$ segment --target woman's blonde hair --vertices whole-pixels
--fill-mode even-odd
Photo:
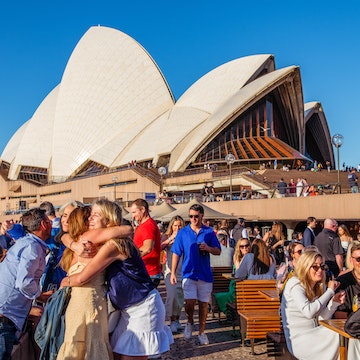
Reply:
[[[272,236],[277,240],[283,240],[285,237],[283,233],[283,227],[281,223],[279,222],[274,222],[270,231],[270,236]]]
[[[182,217],[177,215],[170,220],[169,224],[165,233],[166,235],[171,236],[173,232],[173,228],[172,230],[173,225],[176,221],[180,221],[181,225],[181,227],[182,229],[185,225],[185,223]]]
[[[323,257],[319,251],[311,249],[306,249],[299,258],[296,266],[294,271],[296,276],[305,290],[306,295],[310,302],[317,297],[319,297],[324,293],[325,273],[322,280],[316,283],[314,287],[312,287],[309,273],[311,268],[315,263],[318,258],[321,258],[323,261]]]
[[[103,216],[107,223],[106,227],[118,226],[122,224],[122,211],[119,205],[116,203],[104,198],[96,200],[93,204],[98,206]],[[136,248],[133,244],[133,240],[125,238],[127,239],[120,238],[122,239],[116,239],[116,243],[120,254],[124,255],[127,258],[131,257],[131,248]]]
[[[245,241],[245,240],[249,243],[249,247],[250,247],[250,243],[249,239],[245,238],[240,238],[236,243],[234,250],[234,254],[233,259],[234,257],[234,262],[236,261],[240,263],[242,259],[245,256],[242,253],[240,246],[241,246],[241,241]]]
[[[107,222],[107,227],[116,226],[117,226],[121,225],[122,221],[122,211],[119,205],[114,202],[104,198],[103,199],[99,199],[93,202],[93,205],[97,205],[99,207],[102,214]]]
[[[88,227],[89,217],[91,213],[91,206],[81,206],[83,207],[78,207],[73,210],[69,216],[68,221],[69,230],[69,234],[73,241],[78,241],[81,235],[87,231]],[[66,248],[63,254],[60,262],[60,266],[67,272],[69,270],[73,256],[73,252],[70,248]]]

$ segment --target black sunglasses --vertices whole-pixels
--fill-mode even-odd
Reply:
[[[199,217],[198,213],[197,215],[189,215],[189,218],[193,218],[198,219]]]
[[[298,250],[294,252],[300,255],[302,254],[302,250]]]
[[[324,270],[326,269],[326,265],[324,264],[319,265],[315,264],[310,267],[312,268],[317,272],[319,269]]]
[[[250,244],[245,244],[247,245],[241,245],[238,247],[242,248],[245,248],[250,247]]]
[[[360,257],[353,257],[352,255],[352,258],[356,260],[356,262],[360,263]]]

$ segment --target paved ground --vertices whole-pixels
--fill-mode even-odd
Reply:
[[[197,319],[197,311],[195,311],[195,330],[193,333],[193,338],[186,342],[183,337],[183,333],[174,334],[174,343],[168,353],[162,355],[162,360],[178,360],[187,359],[196,360],[200,359],[219,360],[230,360],[234,359],[241,360],[275,360],[275,357],[268,355],[266,341],[260,341],[255,343],[255,355],[251,355],[251,347],[241,347],[238,326],[234,337],[232,327],[230,323],[226,321],[224,313],[219,324],[217,317],[213,320],[212,313],[208,314],[206,330],[210,344],[200,346],[197,339],[198,332]],[[164,283],[162,281],[158,289],[164,300],[166,295]],[[184,327],[186,322],[186,317],[183,311],[180,321]]]
[[[274,360],[275,356],[268,356],[267,352],[267,348],[265,340],[255,344],[255,351],[256,355],[251,355],[251,347],[241,347],[239,336],[233,337],[232,332],[232,326],[228,323],[225,322],[225,317],[219,325],[217,319],[213,320],[211,315],[209,313],[206,331],[210,344],[200,346],[197,339],[197,331],[194,334],[193,338],[189,341],[185,341],[182,333],[174,335],[174,343],[168,353],[162,355],[162,360],[172,360],[189,359],[196,360],[200,359],[219,360],[225,359],[229,360],[233,359],[242,360]],[[181,324],[185,324],[184,320]],[[199,328],[195,327],[196,330]]]

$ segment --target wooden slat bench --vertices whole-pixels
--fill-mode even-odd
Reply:
[[[211,310],[214,318],[215,313],[218,313],[218,319],[220,322],[220,310],[213,295],[215,293],[224,292],[228,292],[231,279],[227,279],[222,276],[223,273],[232,273],[232,266],[222,266],[220,267],[212,267],[212,273],[214,281],[213,283],[212,298]]]
[[[265,339],[268,332],[280,331],[281,327],[279,311],[280,303],[279,299],[268,300],[261,292],[261,290],[276,290],[276,280],[245,280],[236,282],[236,309],[240,317],[242,339],[242,343],[244,343],[246,332],[246,338],[250,340],[252,353],[254,354],[254,339]]]

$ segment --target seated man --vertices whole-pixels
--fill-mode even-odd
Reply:
[[[340,282],[340,285],[336,291],[344,290],[346,293],[346,298],[345,303],[339,306],[334,314],[335,318],[347,318],[352,311],[352,303],[355,295],[360,294],[360,243],[354,242],[351,247],[351,253],[350,262],[353,267],[353,269],[339,276],[336,280]]]

